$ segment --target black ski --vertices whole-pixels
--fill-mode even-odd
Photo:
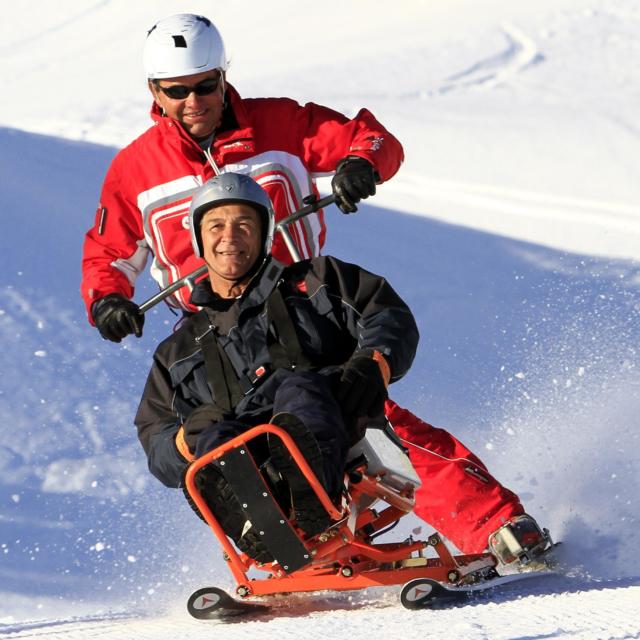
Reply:
[[[415,579],[405,584],[402,589],[400,598],[403,606],[408,609],[438,608],[443,607],[467,604],[477,595],[524,579],[547,575],[552,572],[540,571],[526,572],[496,577],[480,581],[474,584],[461,586],[446,586],[433,579]]]
[[[198,590],[191,595],[187,604],[187,608],[190,614],[197,619],[206,620],[246,615],[250,613],[256,613],[265,611],[270,608],[266,605],[252,602],[237,600],[232,597],[224,591],[216,587],[206,587]]]

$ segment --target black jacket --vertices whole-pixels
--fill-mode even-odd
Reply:
[[[243,389],[248,392],[234,405],[234,417],[251,425],[269,421],[271,404],[278,381],[278,368],[284,364],[274,356],[274,346],[282,343],[277,326],[268,310],[268,301],[275,288],[279,287],[309,369],[331,372],[342,365],[358,350],[373,349],[383,354],[389,363],[392,382],[403,376],[413,361],[418,341],[418,332],[415,321],[408,307],[384,279],[354,265],[329,257],[321,257],[286,266],[271,258],[253,279],[241,297],[231,306],[213,293],[208,280],[198,283],[192,293],[191,302],[203,308],[199,313],[185,321],[178,331],[163,341],[157,348],[135,420],[139,438],[148,457],[150,471],[167,486],[179,487],[187,464],[175,446],[175,436],[182,423],[198,405],[215,401],[208,381],[202,348],[198,342],[203,326],[213,326],[219,344],[238,379],[246,381],[253,378],[253,373],[264,365],[269,372],[255,389]]]

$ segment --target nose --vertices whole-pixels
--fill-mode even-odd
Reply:
[[[225,224],[222,234],[222,239],[227,242],[232,241],[236,238],[237,234],[237,229],[236,225],[232,224]]]
[[[185,99],[185,105],[191,108],[198,107],[201,103],[202,97],[197,95],[195,91],[191,91]]]

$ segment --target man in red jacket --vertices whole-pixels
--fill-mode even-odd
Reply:
[[[136,278],[152,255],[151,273],[163,288],[203,264],[191,251],[188,228],[188,210],[193,191],[212,176],[229,171],[250,175],[267,191],[277,212],[276,222],[301,207],[303,198],[316,193],[315,177],[334,173],[333,186],[337,205],[346,213],[355,211],[357,201],[375,193],[376,181],[386,181],[396,173],[404,158],[401,144],[364,108],[352,119],[313,102],[303,106],[287,98],[243,99],[226,80],[227,61],[223,42],[215,26],[204,17],[182,13],[159,22],[148,34],[144,52],[144,63],[154,103],[151,114],[155,125],[117,154],[106,176],[94,226],[87,234],[84,248],[82,294],[91,320],[104,338],[117,342],[132,332],[140,336],[144,319],[131,299]],[[302,258],[318,256],[325,239],[324,217],[321,211],[293,225],[292,234]],[[170,301],[173,306],[190,311],[189,291],[182,289]],[[274,247],[275,258],[292,261],[280,237]]]
[[[151,128],[116,155],[107,173],[93,227],[87,232],[84,245],[82,291],[90,322],[96,326],[103,338],[119,343],[128,334],[142,335],[144,317],[132,299],[136,279],[151,256],[151,275],[163,288],[200,267],[203,261],[192,253],[188,213],[193,192],[215,174],[230,172],[249,174],[267,191],[279,220],[300,208],[305,197],[316,193],[315,177],[333,174],[332,187],[338,207],[345,213],[355,212],[359,201],[375,193],[376,184],[392,178],[404,160],[401,144],[364,108],[352,120],[329,108],[310,103],[303,106],[287,98],[245,99],[227,81],[227,61],[223,41],[216,27],[205,16],[178,14],[158,22],[148,33],[144,51],[144,64],[153,100]],[[463,551],[472,553],[484,550],[490,537],[505,524],[527,518],[517,496],[500,485],[488,472],[480,460],[447,432],[434,428],[389,400],[386,407],[387,416],[409,449],[411,459],[424,483],[419,493],[416,513],[441,531]],[[323,215],[320,211],[297,222],[290,230],[302,258],[319,256],[326,234]],[[184,287],[169,300],[171,305],[186,312],[197,311],[189,302],[190,292]],[[282,262],[292,260],[280,236],[274,240],[273,255]],[[432,490],[434,480],[438,482],[438,492]]]

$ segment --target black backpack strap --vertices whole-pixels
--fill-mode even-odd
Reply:
[[[225,414],[233,414],[236,405],[244,395],[240,387],[236,374],[226,355],[219,345],[215,333],[215,327],[210,321],[205,311],[201,311],[194,318],[198,332],[195,340],[202,348],[208,380],[212,390],[214,402]]]
[[[284,298],[279,286],[277,285],[267,299],[267,313],[268,317],[275,327],[278,337],[278,342],[268,345],[274,369],[283,368],[298,370],[306,370],[311,368],[311,363],[302,349],[293,321],[284,301]]]

